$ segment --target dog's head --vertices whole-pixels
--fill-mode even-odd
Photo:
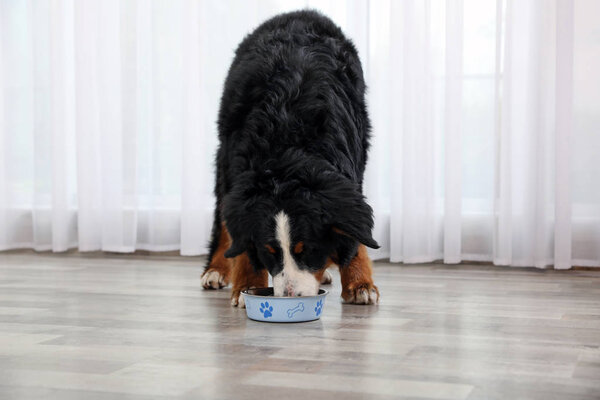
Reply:
[[[372,209],[366,202],[359,185],[335,172],[310,168],[304,175],[300,174],[304,179],[288,178],[281,182],[275,178],[266,181],[252,173],[238,179],[234,188],[225,198],[223,211],[226,224],[233,243],[224,256],[232,258],[246,251],[255,269],[266,268],[273,277],[275,296],[304,296],[318,294],[319,279],[330,259],[342,267],[347,265],[356,254],[359,242],[371,248],[379,247],[371,235],[373,224]]]

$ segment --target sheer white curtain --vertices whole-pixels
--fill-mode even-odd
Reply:
[[[204,254],[212,217],[213,156],[216,144],[216,118],[221,87],[235,47],[247,32],[274,13],[306,7],[317,8],[334,19],[357,44],[370,89],[369,104],[375,130],[364,190],[376,212],[375,236],[383,247],[372,256],[407,262],[479,260],[505,265],[569,268],[573,265],[600,266],[600,73],[600,30],[594,16],[600,15],[600,3],[593,0],[526,0],[280,1],[0,0],[0,250],[15,248],[61,251],[71,248],[126,252],[137,250],[180,250],[183,255]]]

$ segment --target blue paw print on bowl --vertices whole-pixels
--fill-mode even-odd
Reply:
[[[260,310],[261,313],[263,314],[264,318],[268,318],[272,316],[273,307],[269,305],[268,301],[263,303],[261,303]]]
[[[314,310],[315,310],[316,316],[319,316],[321,313],[322,311],[323,301],[322,299],[318,301]]]

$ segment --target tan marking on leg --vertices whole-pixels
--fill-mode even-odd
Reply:
[[[378,302],[379,298],[378,288],[374,285],[372,277],[372,264],[365,246],[361,244],[359,246],[357,255],[353,258],[347,267],[340,268],[341,281],[342,285],[342,297],[344,302],[358,304],[374,304]]]
[[[231,239],[226,227],[225,224],[222,224],[218,247],[214,254],[209,266],[204,272],[201,277],[202,286],[206,289],[219,289],[228,285],[230,281],[233,260],[225,257],[224,254],[231,245]]]

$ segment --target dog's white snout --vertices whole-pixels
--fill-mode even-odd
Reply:
[[[318,294],[319,284],[314,275],[306,271],[298,270],[298,273],[293,277],[296,279],[289,279],[287,275],[279,274],[273,277],[274,294],[276,297],[289,296],[289,297],[296,296],[312,296]]]

